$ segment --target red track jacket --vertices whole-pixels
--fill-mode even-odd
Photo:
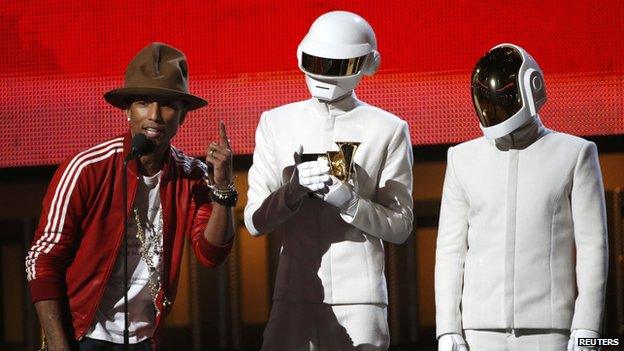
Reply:
[[[131,137],[129,133],[90,148],[65,161],[55,173],[43,202],[42,215],[31,246],[26,258],[26,272],[33,301],[68,298],[76,340],[82,338],[90,327],[119,251],[123,243],[122,178],[123,161],[128,153]],[[172,303],[175,297],[185,234],[187,236],[199,261],[204,265],[211,267],[218,265],[227,257],[231,248],[231,242],[221,247],[212,246],[203,236],[212,208],[207,187],[204,180],[206,166],[199,160],[188,157],[172,146],[166,158],[160,183],[160,192],[163,215],[163,284],[156,301],[160,310],[167,312],[167,306],[163,306],[163,293]],[[131,214],[139,176],[136,161],[128,163],[128,215]],[[158,316],[156,322],[156,335],[158,330],[163,313]]]

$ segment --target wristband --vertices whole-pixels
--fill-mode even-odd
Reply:
[[[210,189],[210,196],[212,201],[220,205],[228,207],[235,207],[238,199],[238,194],[235,188],[233,183],[231,183],[224,189],[216,186],[207,182],[207,185]]]

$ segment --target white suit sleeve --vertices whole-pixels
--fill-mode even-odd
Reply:
[[[379,180],[379,184],[374,201],[370,199],[358,198],[355,212],[353,216],[344,213],[340,214],[344,220],[359,229],[368,234],[393,243],[403,243],[411,233],[413,218],[413,200],[411,195],[413,180],[412,171],[413,159],[412,148],[407,123],[403,120],[390,141],[384,167]]]
[[[606,211],[605,209],[604,190],[596,146],[589,141],[580,152],[574,172],[573,185],[571,193],[571,203],[576,249],[576,279],[578,292],[571,329],[588,329],[599,333],[603,315],[608,261]]]
[[[268,124],[266,111],[261,117],[255,134],[256,142],[253,158],[253,163],[248,173],[248,200],[244,212],[244,222],[251,235],[256,236],[270,232],[293,215],[297,209],[291,209],[286,204],[286,188],[282,183],[282,175],[276,162],[273,149],[274,141]]]
[[[462,319],[460,307],[462,292],[465,258],[467,250],[467,242],[469,203],[454,169],[453,156],[453,147],[448,150],[446,171],[441,204],[436,251],[435,276],[436,332],[437,338],[446,333],[462,334]]]

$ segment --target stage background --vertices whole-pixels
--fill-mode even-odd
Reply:
[[[166,322],[166,350],[258,350],[269,314],[280,239],[274,235],[252,238],[242,224],[254,131],[261,111],[308,97],[302,73],[297,68],[296,47],[314,19],[324,12],[340,9],[354,11],[365,17],[376,30],[382,61],[380,73],[363,81],[357,95],[364,100],[396,114],[409,121],[415,156],[413,193],[415,221],[413,234],[404,245],[387,245],[386,271],[390,295],[389,320],[393,350],[435,350],[435,307],[433,301],[433,271],[439,205],[445,169],[446,146],[481,135],[470,100],[469,75],[476,60],[495,44],[509,41],[525,47],[545,70],[548,100],[541,117],[549,127],[585,137],[597,142],[607,198],[611,259],[604,335],[624,337],[624,176],[624,2],[618,1],[409,1],[351,1],[337,6],[337,1],[157,1],[135,2],[113,1],[0,1],[0,87],[0,263],[0,350],[35,350],[40,329],[26,290],[23,258],[41,210],[41,200],[57,164],[72,153],[127,130],[125,115],[104,102],[102,94],[122,85],[126,66],[136,52],[154,40],[165,42],[182,49],[189,58],[192,92],[209,99],[209,107],[191,114],[173,142],[187,152],[200,157],[209,141],[217,137],[216,126],[221,119],[227,123],[235,151],[236,185],[241,195],[236,212],[238,229],[233,253],[220,269],[201,269],[187,252],[182,263],[178,297]]]
[[[582,136],[624,133],[623,103],[624,79],[624,4],[620,1],[438,1],[434,3],[414,1],[354,1],[338,6],[332,1],[160,1],[138,2],[116,1],[4,1],[0,15],[1,73],[0,112],[2,122],[0,144],[0,167],[58,164],[71,153],[125,131],[127,124],[122,113],[103,102],[102,93],[122,85],[126,66],[136,52],[154,40],[165,42],[185,51],[189,61],[192,91],[210,101],[208,108],[192,113],[174,142],[189,154],[200,155],[209,141],[214,138],[218,119],[227,122],[235,151],[240,154],[252,154],[254,132],[261,111],[308,97],[303,75],[297,68],[296,47],[314,19],[326,11],[342,9],[358,12],[375,27],[382,59],[381,69],[375,77],[365,78],[357,93],[363,100],[399,115],[409,122],[413,144],[418,145],[460,142],[480,135],[469,92],[470,72],[477,59],[496,43],[513,42],[526,48],[538,60],[546,75],[548,102],[542,111],[543,120],[552,128]]]

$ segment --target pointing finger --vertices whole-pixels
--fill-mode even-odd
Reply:
[[[219,131],[221,144],[227,146],[229,149],[230,147],[229,140],[228,140],[226,132],[225,123],[222,121],[220,121],[219,126]]]

